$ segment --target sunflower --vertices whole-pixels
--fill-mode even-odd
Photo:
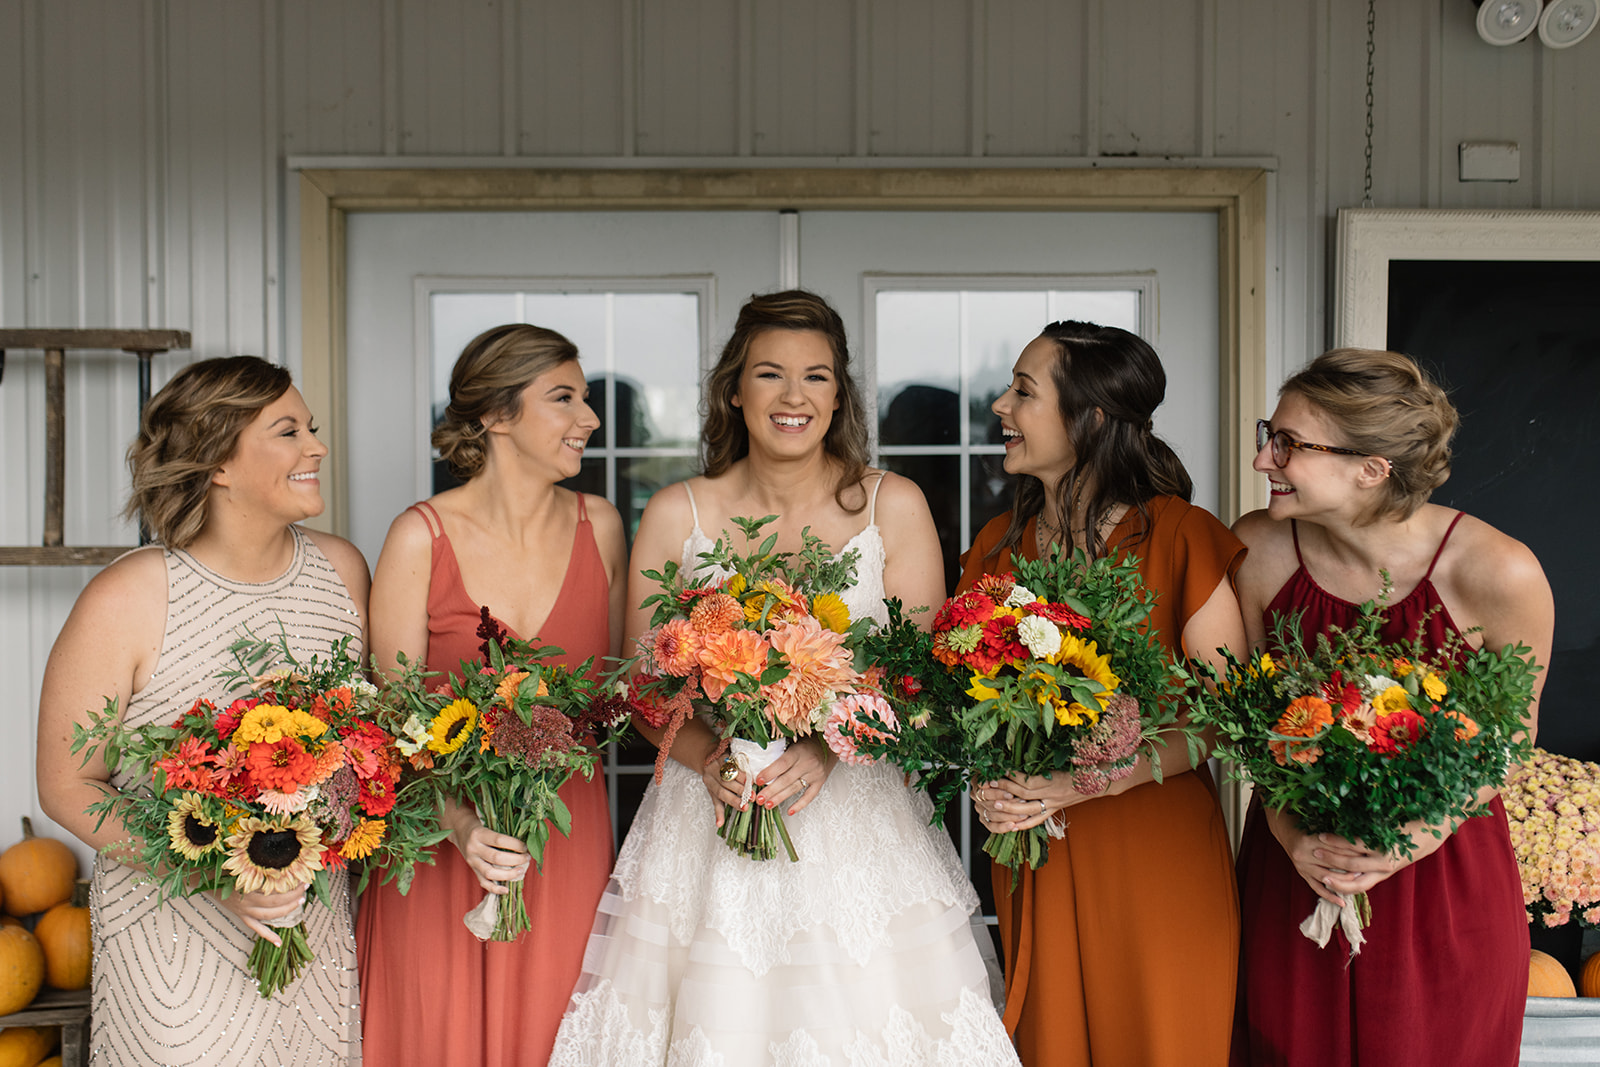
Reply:
[[[241,819],[235,832],[225,840],[229,853],[223,868],[234,876],[237,889],[242,892],[282,893],[310,882],[315,871],[323,869],[320,834],[316,826],[303,815],[290,820],[267,821],[253,816]]]
[[[343,858],[351,860],[366,858],[381,842],[386,832],[386,824],[383,820],[363,819],[354,829],[340,848],[339,853]]]
[[[168,826],[171,849],[192,861],[199,860],[203,855],[221,847],[221,836],[217,823],[205,811],[203,798],[197,793],[186,792],[181,795],[168,816]]]
[[[833,593],[826,593],[817,596],[812,602],[811,609],[813,616],[827,629],[837,633],[843,633],[849,630],[851,620],[848,609],[841,597]]]
[[[428,743],[428,748],[441,755],[451,754],[462,746],[476,725],[478,710],[472,702],[464,699],[457,699],[448,705],[435,716],[430,725],[431,738]]]
[[[1060,652],[1054,659],[1057,664],[1072,668],[1083,677],[1100,685],[1103,691],[1094,697],[1098,707],[1090,708],[1076,702],[1057,709],[1057,720],[1063,725],[1076,724],[1086,717],[1091,721],[1096,721],[1109,702],[1111,695],[1120,684],[1120,679],[1111,668],[1109,654],[1099,654],[1096,642],[1083,640],[1072,633],[1063,633]]]

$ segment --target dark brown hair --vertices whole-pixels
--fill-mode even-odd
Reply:
[[[207,503],[213,475],[235,454],[241,432],[264,409],[285,394],[291,386],[290,371],[253,355],[200,360],[181,369],[150,399],[141,415],[139,433],[127,454],[132,489],[123,515],[140,519],[153,537],[171,549],[186,549],[201,533],[207,520]]]
[[[1343,442],[1326,442],[1387,459],[1391,468],[1376,507],[1363,521],[1369,523],[1390,514],[1402,520],[1411,516],[1450,475],[1451,441],[1459,423],[1458,413],[1445,392],[1408,356],[1386,351],[1342,347],[1325,353],[1281,385],[1279,394],[1296,393],[1329,417],[1344,437]]]
[[[522,391],[536,378],[560,364],[578,359],[578,349],[570,340],[553,330],[526,324],[508,324],[486,330],[467,344],[454,365],[449,384],[450,401],[432,434],[432,443],[457,479],[466,481],[481,471],[486,461],[486,420],[515,419],[520,412]]]
[[[1193,490],[1191,478],[1173,449],[1153,433],[1152,414],[1164,400],[1166,377],[1157,353],[1141,338],[1123,329],[1073,320],[1048,324],[1040,335],[1054,341],[1059,355],[1051,369],[1058,396],[1058,409],[1076,457],[1074,465],[1053,487],[1030,475],[1018,476],[1008,529],[994,551],[1017,545],[1029,519],[1043,511],[1047,493],[1053,493],[1064,524],[1070,525],[1074,501],[1082,499],[1091,556],[1099,556],[1107,549],[1101,522],[1118,504],[1137,508],[1144,520],[1142,530],[1129,544],[1142,540],[1149,530],[1148,499],[1164,494],[1190,500]]]
[[[743,412],[732,404],[754,339],[767,330],[817,331],[825,336],[833,355],[838,404],[824,438],[824,449],[839,463],[840,472],[834,495],[841,508],[854,514],[865,507],[865,500],[851,508],[844,503],[845,494],[860,483],[868,467],[867,419],[857,386],[850,373],[847,340],[841,317],[822,297],[804,290],[792,290],[751,297],[741,309],[734,329],[706,383],[702,405],[701,457],[703,474],[716,478],[749,453],[749,440]]]

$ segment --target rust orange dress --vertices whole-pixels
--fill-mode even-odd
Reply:
[[[1205,1067],[1227,1063],[1236,979],[1239,921],[1231,850],[1211,775],[1203,767],[1112,796],[1089,800],[1067,809],[1066,836],[1050,843],[1048,862],[1036,871],[1025,870],[1014,893],[1010,869],[994,864],[992,870],[1006,971],[1006,1023],[1026,1067]],[[1150,625],[1169,649],[1181,656],[1181,631],[1224,579],[1231,581],[1246,550],[1216,517],[1173,496],[1149,500],[1150,530],[1142,539],[1143,519],[1131,508],[1107,540],[1112,549],[1136,555],[1144,582],[1158,594]],[[964,557],[959,592],[986,573],[1010,573],[1011,550],[988,556],[1005,532],[1010,516],[1002,515],[986,525]],[[1034,519],[1018,544],[1028,558],[1037,558]]]
[[[574,776],[558,793],[572,813],[572,835],[551,834],[541,871],[532,867],[523,892],[532,929],[516,943],[479,942],[462,919],[485,895],[459,851],[447,841],[436,848],[434,865],[418,865],[409,894],[401,895],[392,884],[370,886],[360,900],[356,930],[365,1061],[385,1067],[494,1067],[545,1063],[581,967],[589,932],[611,871],[613,845],[603,777]],[[555,661],[571,667],[609,652],[608,579],[580,494],[579,517],[565,579],[538,640],[565,650]],[[480,658],[479,606],[465,590],[454,551],[433,508],[415,504],[434,534],[428,599],[429,635],[426,663],[429,670],[458,674],[461,660]]]

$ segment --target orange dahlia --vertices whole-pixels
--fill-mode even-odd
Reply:
[[[734,597],[719,591],[700,598],[691,611],[689,618],[690,625],[698,633],[704,635],[718,633],[731,629],[745,618],[743,608]]]
[[[702,638],[687,620],[679,618],[670,620],[662,625],[656,633],[653,650],[657,663],[665,673],[675,676],[685,676],[695,668],[701,648]]]

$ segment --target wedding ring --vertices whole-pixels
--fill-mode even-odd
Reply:
[[[1040,804],[1041,810],[1040,814],[1044,814],[1046,812],[1047,808],[1045,803],[1042,799],[1038,799],[1038,803]]]
[[[806,779],[802,776],[799,781],[800,791],[803,795],[808,789],[808,784]]]
[[[731,756],[724,759],[721,766],[720,776],[723,781],[731,782],[737,779],[740,773],[740,768],[737,761]]]

